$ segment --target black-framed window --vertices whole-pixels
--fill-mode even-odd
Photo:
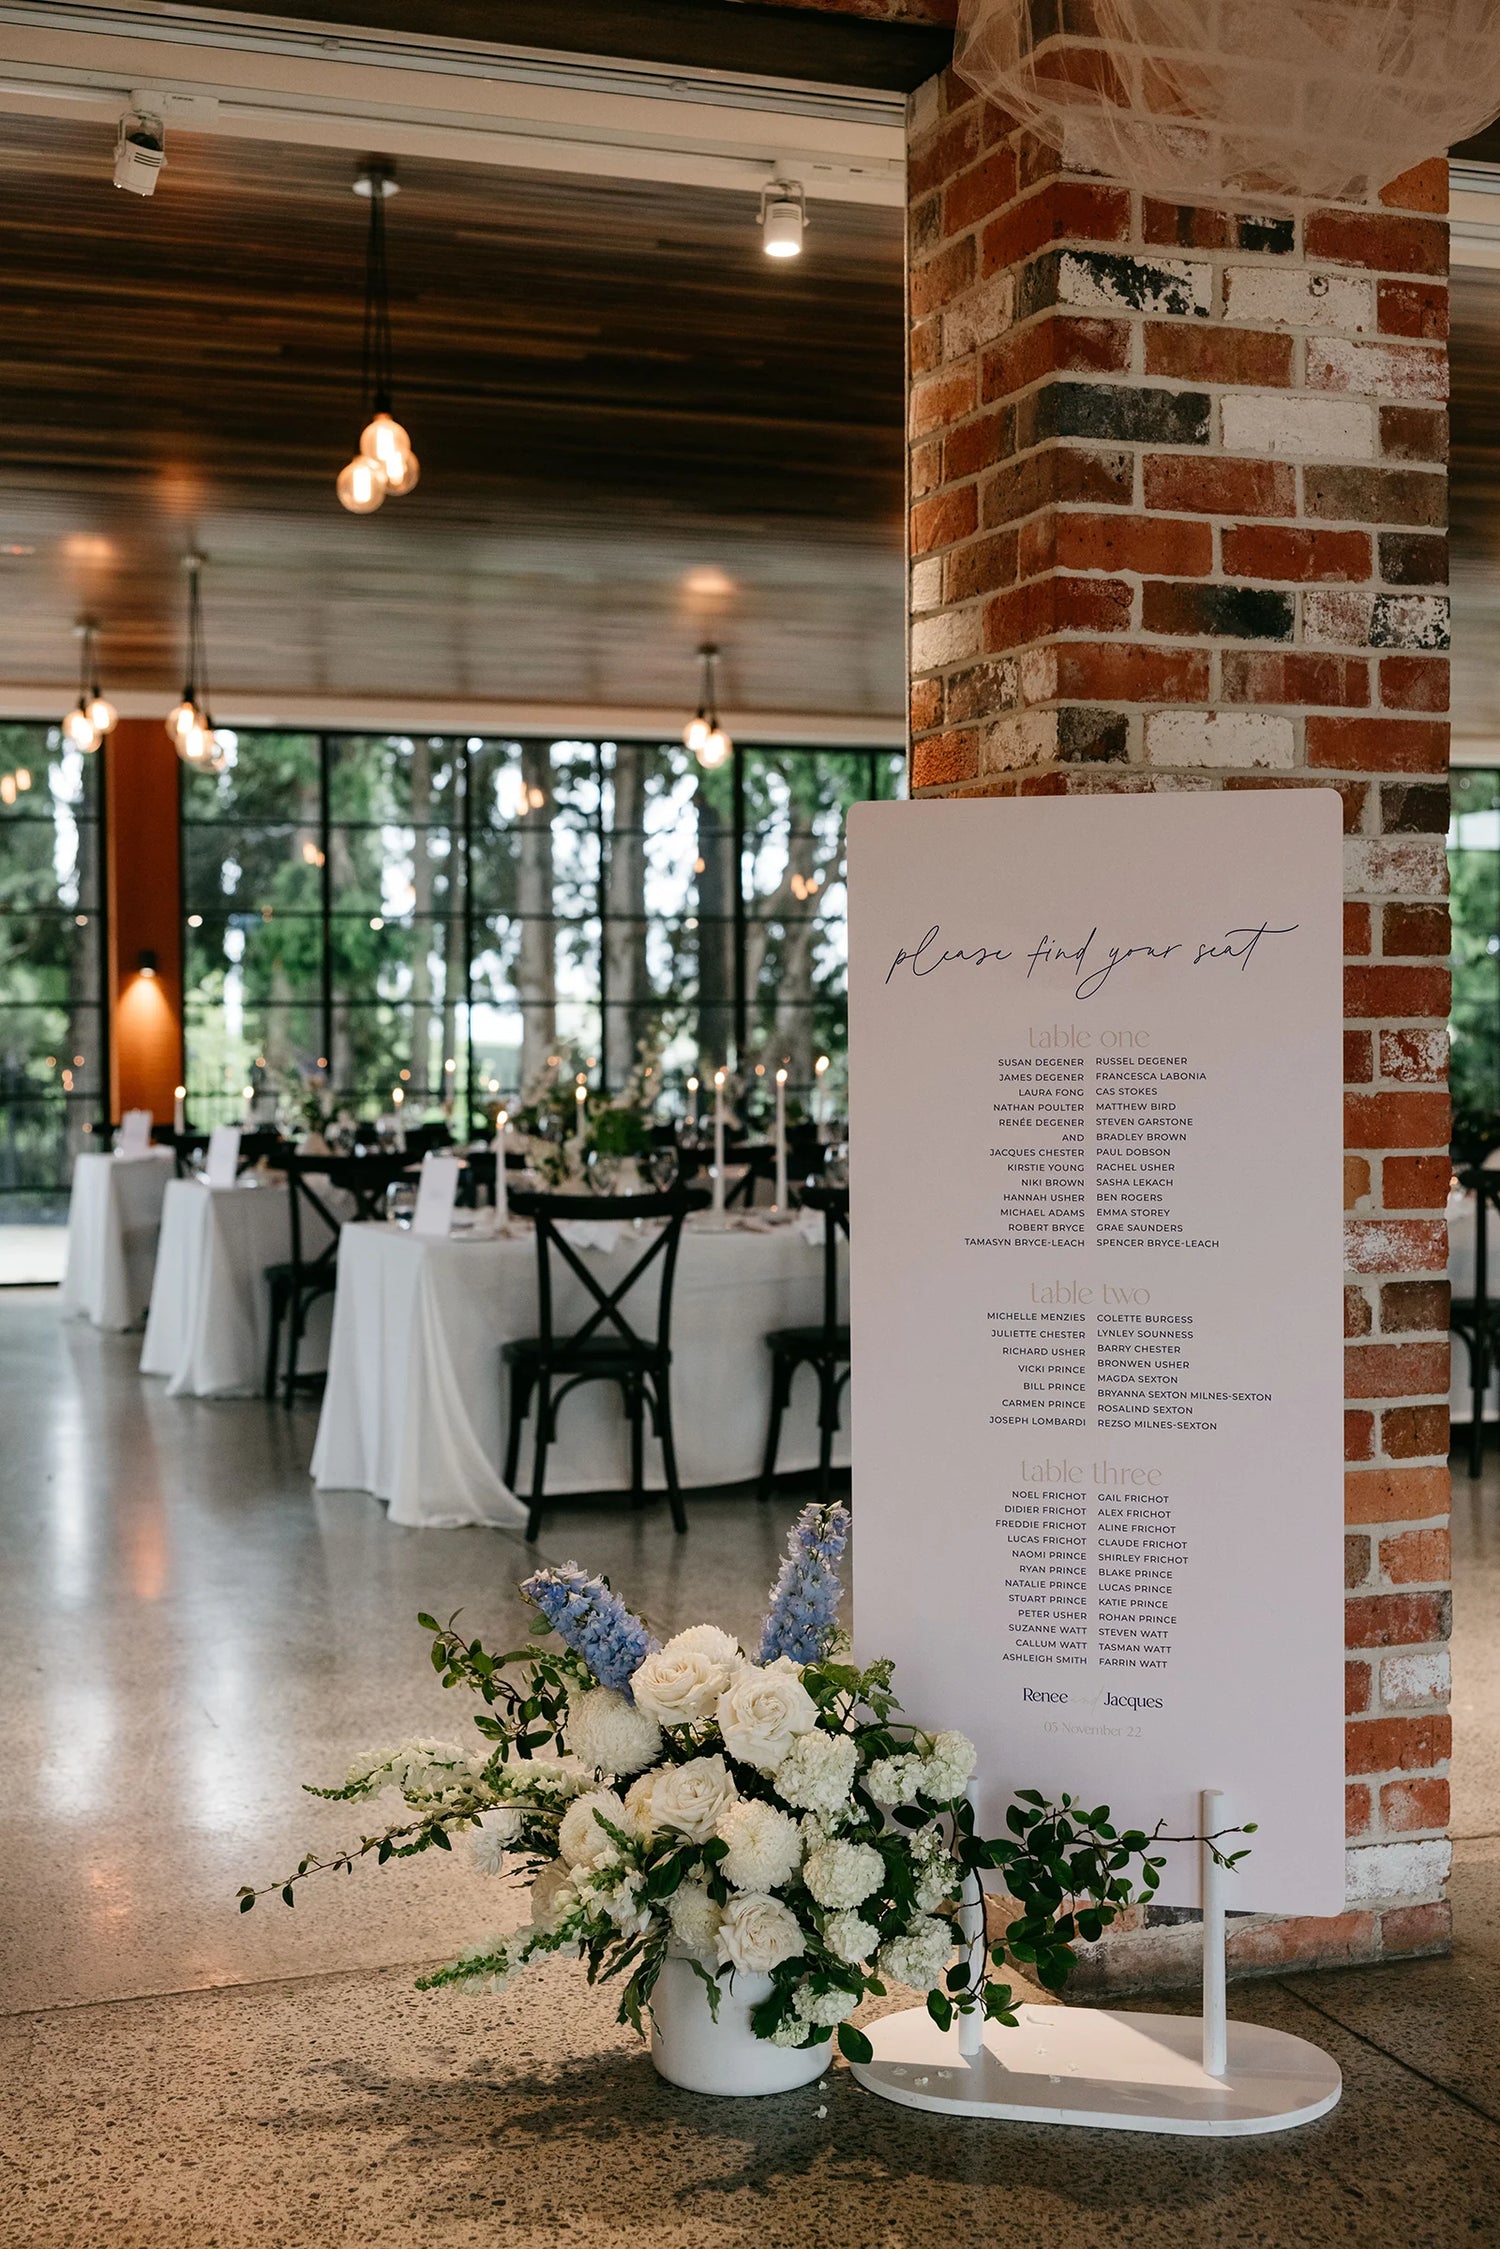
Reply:
[[[808,1102],[817,1055],[829,1055],[832,1100],[843,1082],[845,999],[844,815],[855,800],[901,793],[905,763],[899,752],[741,745],[726,766],[706,773],[680,744],[563,739],[241,732],[224,776],[182,776],[186,1077],[194,1123],[239,1114],[244,1085],[289,1090],[299,1075],[325,1071],[337,1097],[365,1115],[389,1109],[395,1086],[421,1112],[451,1099],[459,1116],[498,1093],[512,1097],[557,1055],[613,1087],[624,1081],[643,1040],[660,1049],[669,1087],[733,1059],[747,1072],[787,1062],[792,1093]]]
[[[1452,816],[1448,833],[1448,858],[1451,892],[1453,977],[1450,1070],[1455,1105],[1488,1111],[1500,1110],[1500,768],[1455,768],[1451,775]]]
[[[0,1220],[55,1219],[65,1213],[73,1156],[88,1145],[87,1132],[104,1112],[109,1077],[101,758],[82,755],[46,724],[0,723]]]

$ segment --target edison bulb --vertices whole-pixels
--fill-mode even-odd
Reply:
[[[84,753],[91,752],[97,748],[100,737],[81,702],[78,707],[69,712],[63,723],[63,733],[73,746]]]
[[[194,718],[182,731],[179,737],[179,753],[184,761],[197,765],[203,763],[208,756],[211,746],[208,732],[195,713]]]
[[[380,464],[386,472],[389,494],[400,496],[410,492],[418,484],[420,473],[420,464],[414,452],[408,450],[398,462],[382,459]]]
[[[712,731],[704,714],[700,711],[690,720],[683,733],[683,740],[685,747],[696,754],[700,755],[708,742]]]
[[[190,697],[185,697],[168,715],[164,723],[169,736],[179,746],[186,731],[197,719],[196,707]]]
[[[381,411],[374,416],[361,434],[360,450],[363,455],[378,461],[386,471],[388,479],[392,479],[411,450],[408,432],[387,412]]]
[[[24,767],[16,769],[14,777],[17,790],[22,792],[29,791],[32,785],[32,776],[29,769]]]
[[[117,723],[118,714],[115,707],[102,695],[96,691],[86,706],[87,715],[99,736],[108,735]]]
[[[348,511],[359,514],[372,512],[382,506],[388,487],[388,480],[381,462],[361,453],[348,463],[338,476],[336,488],[339,501]]]
[[[696,753],[701,764],[706,768],[715,768],[723,764],[731,754],[733,746],[731,739],[723,729],[717,726],[709,732],[703,745]]]

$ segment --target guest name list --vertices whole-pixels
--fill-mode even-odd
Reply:
[[[1197,1790],[1212,1785],[1260,1829],[1235,1895],[1245,1909],[1332,1913],[1342,1905],[1341,1765],[1340,814],[1331,792],[858,807],[850,831],[856,1636],[860,1655],[894,1654],[903,1703],[916,1721],[962,1725],[978,1742],[994,1815],[1017,1785],[1081,1793],[1131,1820],[1191,1833]],[[1196,1903],[1196,1868],[1187,1852],[1170,1857],[1163,1902]]]

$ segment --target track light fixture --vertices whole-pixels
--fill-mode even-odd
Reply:
[[[216,774],[225,771],[228,761],[210,712],[206,648],[202,614],[200,575],[206,558],[196,552],[185,555],[183,566],[188,575],[187,668],[182,698],[165,719],[166,731],[183,763],[195,770]]]
[[[773,178],[762,189],[758,220],[763,236],[762,247],[768,258],[791,259],[801,255],[807,219],[805,191],[799,182]]]
[[[87,754],[95,751],[117,722],[117,710],[102,694],[98,683],[96,652],[96,627],[92,620],[80,620],[74,629],[80,643],[79,692],[76,704],[66,715],[62,723],[62,733],[71,746]]]
[[[343,507],[356,514],[374,513],[389,495],[399,496],[411,491],[419,480],[419,465],[407,432],[392,414],[393,365],[386,252],[385,203],[399,190],[390,159],[370,158],[355,179],[354,192],[370,203],[362,361],[362,400],[367,419],[358,452],[339,474],[335,490]]]
[[[164,151],[165,133],[157,97],[135,92],[119,118],[114,156],[113,182],[116,187],[146,198],[154,194],[160,173],[167,162]]]
[[[716,711],[715,664],[719,651],[715,644],[705,644],[697,651],[702,665],[701,699],[697,711],[684,729],[683,742],[705,769],[713,769],[723,764],[732,753],[733,741],[721,725]]]

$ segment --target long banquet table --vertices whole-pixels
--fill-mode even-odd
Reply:
[[[67,1259],[59,1303],[64,1313],[85,1317],[101,1329],[126,1330],[142,1322],[150,1299],[164,1191],[173,1177],[174,1159],[171,1150],[155,1149],[138,1156],[84,1153],[75,1159],[69,1210]]]
[[[311,1470],[318,1488],[365,1489],[388,1501],[391,1522],[414,1527],[511,1526],[525,1521],[525,1509],[502,1480],[506,1400],[501,1345],[537,1331],[536,1248],[530,1229],[489,1240],[433,1239],[377,1222],[343,1227],[326,1389]],[[818,1323],[822,1316],[822,1245],[794,1226],[721,1231],[691,1220],[683,1232],[674,1292],[672,1393],[679,1474],[684,1489],[742,1482],[759,1473],[769,1409],[771,1358],[761,1339],[773,1328]],[[629,1488],[628,1433],[615,1388],[592,1383],[564,1400],[546,1474],[548,1496]],[[817,1460],[816,1384],[800,1376],[784,1423],[779,1468],[806,1469]],[[644,1245],[627,1230],[615,1249],[581,1251],[606,1288],[615,1284]],[[592,1309],[579,1282],[554,1270],[555,1319],[560,1329]],[[632,1325],[644,1328],[659,1266],[628,1300]],[[659,1445],[647,1433],[646,1482],[662,1489]],[[528,1490],[534,1416],[525,1424],[518,1482]],[[848,1458],[847,1404],[835,1461]]]
[[[290,1257],[290,1191],[284,1182],[211,1188],[196,1178],[170,1182],[163,1205],[154,1281],[140,1364],[143,1374],[167,1377],[167,1395],[253,1396],[262,1386],[269,1325],[269,1295],[264,1269]],[[299,1357],[301,1371],[314,1372],[324,1368],[329,1320],[328,1299],[313,1305]],[[320,1222],[307,1254],[315,1254],[327,1235]]]

